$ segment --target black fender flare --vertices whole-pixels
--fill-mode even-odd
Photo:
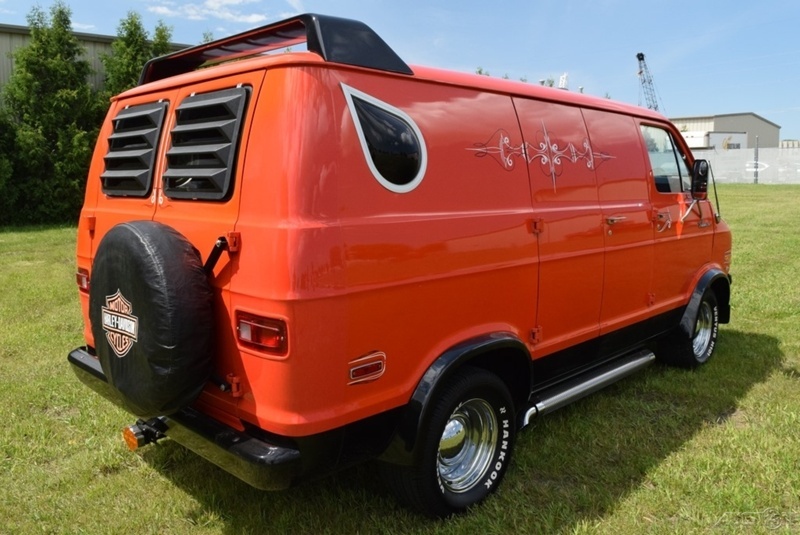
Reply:
[[[496,362],[482,359],[493,353],[504,352],[511,354],[511,358],[501,356],[496,364],[501,365],[500,360],[505,360],[507,365],[521,371],[524,362],[525,374],[510,373],[502,380],[515,379],[516,388],[510,387],[515,403],[518,407],[527,401],[532,385],[532,370],[530,354],[525,344],[515,334],[508,332],[496,332],[469,339],[450,348],[437,358],[425,372],[400,417],[395,435],[388,447],[380,457],[380,460],[394,464],[410,465],[414,463],[418,453],[418,439],[420,432],[427,424],[430,417],[430,409],[438,386],[464,364],[472,364],[490,371],[496,371],[491,364]]]
[[[714,289],[718,302],[720,323],[728,323],[730,320],[730,288],[731,280],[730,276],[721,270],[716,268],[705,272],[698,282],[695,287],[679,324],[680,331],[690,338],[694,335],[694,327],[702,298],[706,291],[710,288]]]

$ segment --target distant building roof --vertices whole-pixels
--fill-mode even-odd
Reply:
[[[730,118],[748,116],[752,116],[777,128],[781,128],[780,125],[766,119],[758,114],[751,112],[744,112],[742,113],[735,113],[711,115],[676,117],[669,118],[672,122],[676,122],[694,120],[694,121],[701,120],[714,120],[720,118]]]
[[[71,32],[81,40],[86,41],[106,43],[110,43],[116,39],[117,37],[77,32]],[[4,24],[0,24],[0,33],[30,35],[30,28],[26,26]]]
[[[99,43],[110,44],[118,38],[117,36],[112,36],[97,34],[78,32],[73,31],[72,34],[82,41]],[[4,33],[11,34],[16,34],[28,36],[30,35],[30,28],[27,26],[4,24],[0,23],[0,34]],[[194,45],[175,43],[170,43],[171,50],[175,51],[190,47]]]
[[[26,26],[0,24],[0,88],[12,77],[14,66],[13,52],[20,47],[25,46],[30,38],[30,28]],[[86,50],[85,57],[89,62],[93,72],[89,80],[93,87],[98,88],[104,84],[104,67],[102,63],[102,57],[112,53],[112,43],[119,37],[78,32],[71,32],[82,44]],[[170,51],[176,51],[192,46],[183,44],[170,43]]]

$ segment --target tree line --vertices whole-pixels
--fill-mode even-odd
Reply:
[[[102,89],[93,89],[88,80],[91,70],[84,49],[72,31],[71,10],[59,0],[46,12],[37,6],[26,16],[31,35],[29,43],[13,52],[14,70],[8,82],[0,91],[0,225],[25,225],[76,222],[83,202],[84,188],[94,145],[111,96],[135,86],[145,62],[170,51],[171,28],[159,22],[151,38],[137,12],[131,12],[119,23],[117,37],[111,45],[111,54],[101,57],[105,72],[105,83]]]

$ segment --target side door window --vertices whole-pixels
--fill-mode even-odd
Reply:
[[[685,157],[675,144],[669,132],[657,127],[646,125],[640,125],[653,172],[656,189],[659,193],[678,193],[690,190],[691,184],[690,171]]]

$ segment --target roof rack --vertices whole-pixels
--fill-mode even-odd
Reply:
[[[190,72],[202,66],[260,54],[305,43],[309,51],[316,53],[326,61],[334,62],[409,75],[414,74],[407,64],[366,24],[354,20],[315,14],[302,14],[282,21],[149,60],[144,67],[139,81],[139,85]]]

